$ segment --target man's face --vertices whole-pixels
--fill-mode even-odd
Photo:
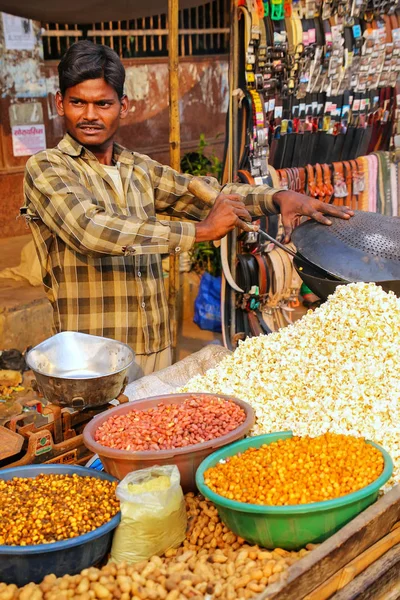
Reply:
[[[119,99],[116,91],[102,78],[90,79],[67,89],[64,96],[57,92],[56,103],[58,114],[64,118],[67,132],[81,144],[87,147],[93,146],[100,147],[112,140],[119,126],[120,119],[126,118],[128,111],[128,101],[126,97]]]

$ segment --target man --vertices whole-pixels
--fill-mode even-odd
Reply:
[[[252,215],[281,212],[288,241],[297,216],[306,215],[329,225],[326,214],[349,218],[351,211],[331,206],[293,192],[275,190],[266,186],[226,185],[211,210],[188,192],[187,185],[191,178],[138,153],[127,150],[114,142],[120,122],[128,116],[128,101],[123,91],[125,71],[116,53],[107,47],[83,41],[73,44],[59,64],[59,90],[56,100],[58,114],[63,117],[67,133],[56,148],[36,154],[27,161],[24,187],[26,202],[22,210],[29,222],[41,264],[45,289],[54,311],[54,323],[57,331],[72,330],[113,338],[129,344],[135,351],[137,361],[145,374],[169,365],[171,360],[169,320],[160,255],[190,250],[195,242],[217,240],[223,237],[243,220],[250,220]],[[156,213],[198,222],[158,220]],[[222,188],[214,178],[206,178],[219,192]]]

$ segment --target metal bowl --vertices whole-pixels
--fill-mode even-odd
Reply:
[[[79,409],[104,405],[122,393],[127,383],[127,373],[134,359],[134,353],[129,346],[121,342],[106,338],[75,332],[62,332],[51,337],[35,347],[27,354],[26,361],[29,368],[33,371],[39,388],[45,399],[54,404]]]

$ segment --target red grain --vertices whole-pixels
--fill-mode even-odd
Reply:
[[[164,450],[184,447],[218,438],[232,431],[245,421],[246,413],[241,407],[232,401],[212,396],[193,395],[181,404],[166,404],[160,403],[157,407],[146,410],[133,410],[125,414],[112,416],[105,421],[97,430],[95,434],[95,440],[104,446],[133,452],[147,450]]]

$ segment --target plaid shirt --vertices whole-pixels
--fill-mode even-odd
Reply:
[[[92,153],[67,134],[56,148],[38,153],[27,161],[24,184],[25,204],[21,211],[29,222],[42,269],[43,284],[54,311],[54,323],[57,331],[72,330],[116,339],[129,344],[137,354],[148,354],[159,351],[170,345],[169,319],[161,260],[162,254],[177,253],[191,249],[195,240],[195,225],[185,221],[164,221],[157,219],[156,213],[198,221],[206,217],[209,209],[186,190],[192,176],[181,174],[145,156],[115,144],[113,158],[119,167],[125,198],[121,199],[111,177]],[[230,185],[224,187],[226,193],[238,192],[242,195],[249,210],[255,216],[277,212],[272,200],[275,191],[267,186]],[[215,189],[221,190],[216,179],[205,178]]]

